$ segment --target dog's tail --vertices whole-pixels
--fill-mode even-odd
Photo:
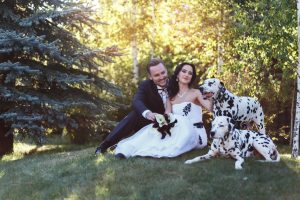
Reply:
[[[273,160],[271,161],[278,162],[280,161],[280,156],[278,151],[277,150],[276,146],[274,144],[274,146],[272,149],[273,152],[270,154],[270,158]]]
[[[261,162],[279,162],[280,160],[280,156],[278,151],[277,150],[275,144],[269,153],[270,154],[266,157],[264,158],[267,160],[258,160]]]

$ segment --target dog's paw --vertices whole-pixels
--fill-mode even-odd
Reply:
[[[193,160],[187,160],[186,159],[185,164],[192,164],[193,162]]]
[[[238,170],[242,170],[243,169],[241,165],[235,165],[235,169]]]

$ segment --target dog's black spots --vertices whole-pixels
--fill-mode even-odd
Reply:
[[[230,100],[228,102],[228,107],[226,108],[232,109],[234,105],[234,102],[232,98],[230,98]]]
[[[222,116],[222,111],[220,110],[218,110],[216,114],[216,116]]]
[[[254,151],[254,147],[251,145],[248,146],[248,151]]]
[[[242,150],[243,149],[245,148],[245,144],[244,142],[241,146]]]
[[[246,121],[251,121],[254,119],[256,124],[258,120],[262,125],[257,124],[261,132],[265,133],[263,114],[262,108],[258,101],[250,97],[239,97],[233,94],[229,91],[222,85],[218,79],[208,79],[203,85],[204,91],[210,91],[217,95],[212,97],[213,103],[213,110],[214,116],[232,116],[235,120]],[[223,111],[226,110],[226,112]]]
[[[214,81],[210,82],[208,82],[208,86],[211,86],[216,82]]]
[[[262,136],[265,135],[259,132],[256,132],[256,136]]]
[[[225,116],[232,117],[231,113],[229,111],[225,110],[222,112],[224,113],[220,115]]]
[[[213,142],[213,147],[217,149],[218,148],[216,144],[214,143]]]
[[[199,134],[199,144],[202,145],[203,144],[202,139]]]
[[[246,139],[249,140],[250,134],[248,131],[245,136]]]

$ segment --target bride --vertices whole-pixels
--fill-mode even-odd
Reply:
[[[190,63],[181,63],[176,68],[174,73],[170,79],[168,87],[168,93],[169,97],[167,101],[166,112],[173,120],[177,119],[177,122],[173,128],[171,128],[171,134],[165,136],[163,140],[161,134],[157,129],[153,128],[153,124],[145,126],[132,136],[119,142],[115,150],[115,155],[118,157],[149,156],[158,158],[163,157],[175,157],[195,148],[204,148],[207,144],[207,135],[202,122],[202,107],[203,107],[210,111],[211,109],[211,102],[204,100],[199,90],[191,88],[196,76],[195,66]]]

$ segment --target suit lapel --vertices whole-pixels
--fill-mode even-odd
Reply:
[[[163,102],[161,97],[159,93],[158,92],[157,86],[156,86],[152,80],[151,81],[151,88],[153,92],[153,93],[155,96],[155,97],[157,100],[159,104],[157,105],[162,105],[163,107]],[[155,102],[157,101],[153,101],[154,104],[157,104]]]

